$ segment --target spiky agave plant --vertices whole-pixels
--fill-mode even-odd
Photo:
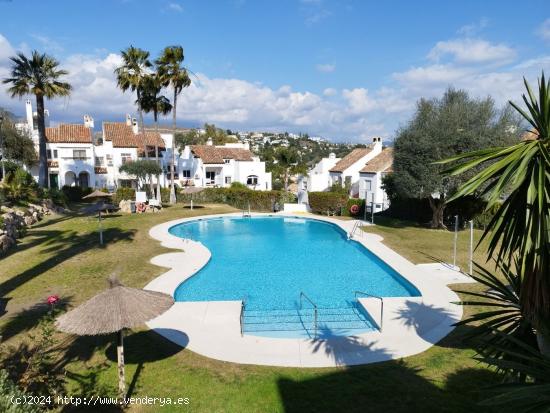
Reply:
[[[506,357],[502,358],[482,357],[478,359],[503,370],[512,370],[520,372],[529,379],[521,383],[508,383],[496,386],[493,390],[498,394],[485,400],[480,405],[489,406],[497,406],[507,411],[531,413],[550,413],[550,358],[542,354],[535,348],[514,337],[501,333],[495,333],[501,337],[504,346],[496,346]]]
[[[531,322],[522,314],[520,301],[521,289],[521,279],[514,269],[508,265],[497,263],[497,268],[502,275],[502,279],[495,275],[489,270],[475,263],[475,271],[471,277],[487,288],[484,292],[458,291],[467,297],[458,303],[462,305],[480,307],[485,309],[457,322],[455,326],[462,326],[466,325],[471,328],[463,335],[463,339],[473,344],[480,356],[493,359],[509,359],[508,355],[501,348],[516,351],[522,351],[511,341],[506,341],[506,337],[511,336],[518,340],[536,348],[536,339]],[[527,378],[522,372],[512,369],[503,368],[503,372],[510,378],[516,381],[523,381]]]
[[[495,257],[496,261],[510,265],[517,257],[521,287],[519,298],[522,314],[532,322],[536,330],[540,351],[550,356],[550,174],[550,84],[543,74],[538,83],[538,98],[533,92],[528,82],[524,79],[527,95],[522,95],[527,112],[511,101],[510,103],[531,126],[531,138],[509,147],[491,148],[460,155],[440,162],[441,163],[464,161],[445,172],[452,175],[461,174],[479,165],[488,164],[486,168],[467,181],[448,201],[476,193],[488,200],[486,210],[491,208],[498,203],[502,203],[487,227],[480,242],[487,239],[489,256]]]

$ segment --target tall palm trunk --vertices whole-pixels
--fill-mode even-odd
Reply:
[[[48,170],[47,157],[46,142],[45,119],[44,99],[43,95],[36,94],[37,112],[37,118],[39,141],[39,174],[38,183],[40,187],[44,188],[48,187]]]
[[[157,183],[156,188],[156,196],[157,200],[161,201],[160,177],[160,175],[157,175],[156,178]],[[154,114],[155,130],[157,134],[159,133],[158,128],[158,112],[154,109]],[[160,166],[159,161],[159,157],[158,146],[159,145],[155,144],[155,156],[157,165]]]
[[[170,203],[171,205],[175,204],[177,200],[175,193],[174,177],[175,159],[175,145],[176,123],[176,119],[177,97],[177,92],[175,87],[174,90],[174,94],[172,116],[173,114],[172,126],[173,132],[171,148],[170,176]]]

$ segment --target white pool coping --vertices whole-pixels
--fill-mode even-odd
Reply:
[[[438,277],[437,268],[413,264],[382,243],[382,237],[359,230],[353,238],[393,268],[420,291],[422,297],[410,297],[384,298],[384,315],[382,331],[371,331],[348,337],[334,337],[323,339],[289,338],[276,338],[247,335],[241,336],[240,329],[241,301],[177,302],[165,313],[147,323],[149,327],[170,340],[199,354],[218,360],[246,364],[293,367],[328,367],[365,364],[409,356],[425,351],[447,335],[462,316],[462,307],[453,303],[460,299],[446,283],[471,282],[469,278],[457,272],[457,276]],[[211,252],[200,242],[184,240],[169,233],[169,228],[180,223],[222,217],[241,217],[242,213],[210,215],[173,220],[151,228],[149,235],[166,247],[181,250],[156,256],[150,262],[170,269],[146,285],[145,289],[163,292],[173,296],[177,286],[200,270],[211,258]],[[309,214],[302,215],[281,213],[275,214],[252,213],[252,216],[284,216],[314,219],[333,223],[349,233],[356,221],[347,221]],[[380,319],[379,300],[366,298],[359,300],[378,324]]]

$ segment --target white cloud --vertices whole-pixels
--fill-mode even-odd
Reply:
[[[41,50],[50,53],[59,53],[64,50],[59,42],[47,36],[38,34],[31,34],[30,37],[36,40],[41,46]]]
[[[438,97],[450,85],[464,89],[477,97],[493,96],[499,105],[505,104],[509,98],[519,101],[523,91],[522,76],[534,83],[542,68],[550,66],[550,55],[543,55],[522,61],[510,67],[459,63],[454,61],[442,63],[430,61],[390,75],[384,86],[377,89],[358,86],[339,89],[329,87],[317,93],[305,90],[297,90],[289,84],[273,87],[236,78],[214,78],[198,72],[198,79],[193,78],[192,86],[184,90],[178,101],[178,122],[192,127],[209,121],[230,129],[286,130],[290,132],[302,132],[334,138],[369,141],[373,134],[390,137],[399,123],[406,122],[413,111],[417,100],[422,97]],[[90,114],[97,120],[123,120],[125,113],[135,113],[134,94],[121,92],[117,87],[113,71],[121,62],[119,54],[99,51],[90,55],[72,55],[61,60],[61,66],[69,72],[68,81],[75,87],[70,98],[47,101],[53,121],[81,122],[83,114]],[[9,57],[15,53],[16,48],[0,34],[0,79],[8,73]],[[4,92],[6,85],[0,84],[0,105],[20,114],[24,112],[23,102],[11,98]]]
[[[317,64],[316,67],[317,71],[325,73],[329,73],[334,72],[336,68],[335,64]]]
[[[493,44],[485,40],[465,38],[438,42],[429,52],[428,58],[435,61],[439,61],[446,56],[450,56],[454,62],[462,64],[472,64],[485,63],[504,64],[512,62],[516,56],[516,51],[507,45],[501,44]]]
[[[483,18],[478,21],[470,24],[464,25],[457,30],[457,34],[469,37],[476,35],[488,26],[489,21],[487,18]]]
[[[184,9],[183,8],[180,4],[172,2],[168,4],[167,7],[169,10],[174,11],[179,13],[183,12]]]
[[[537,30],[537,33],[543,40],[550,41],[550,17],[543,22]]]

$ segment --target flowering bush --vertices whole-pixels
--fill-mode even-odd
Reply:
[[[47,303],[52,306],[53,306],[59,302],[59,297],[56,295],[52,295],[47,298]]]

